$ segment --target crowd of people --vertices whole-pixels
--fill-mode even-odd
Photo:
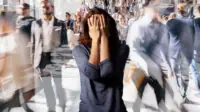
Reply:
[[[51,80],[54,80],[59,101],[59,105],[65,112],[66,100],[66,96],[62,85],[62,76],[60,73],[60,80],[56,81],[52,76],[56,73],[47,70],[48,66],[57,64],[53,62],[51,54],[58,48],[68,45],[77,64],[80,74],[80,79],[81,89],[79,111],[82,112],[127,112],[125,105],[122,98],[123,92],[123,78],[128,76],[128,80],[133,80],[138,92],[138,96],[142,99],[145,87],[148,83],[154,90],[158,106],[165,101],[165,85],[167,79],[175,79],[174,88],[184,99],[182,103],[187,102],[194,104],[200,105],[200,28],[200,4],[192,5],[186,9],[186,4],[180,3],[177,7],[177,11],[173,11],[161,8],[157,0],[145,0],[141,5],[139,18],[132,12],[127,13],[123,8],[115,7],[114,11],[110,11],[106,10],[101,7],[95,7],[91,8],[85,5],[81,8],[72,16],[69,11],[65,13],[65,20],[60,20],[55,17],[54,5],[47,0],[41,0],[41,18],[35,18],[30,15],[30,5],[26,3],[20,4],[17,10],[19,15],[16,21],[16,30],[10,23],[5,11],[2,11],[0,17],[0,107],[0,111],[10,111],[11,107],[22,106],[26,111],[30,112],[34,111],[28,107],[27,102],[39,91],[43,88],[46,97],[47,105],[49,112],[56,112],[56,103],[55,94],[53,89]],[[128,74],[124,74],[124,70],[127,63],[129,64],[128,70]],[[133,79],[136,70],[142,71],[136,74],[138,79]]]

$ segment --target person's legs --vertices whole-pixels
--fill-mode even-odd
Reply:
[[[150,76],[148,79],[148,83],[153,87],[156,95],[157,102],[158,104],[162,101],[160,100],[164,100],[165,96],[165,92],[163,87],[161,87],[161,86],[156,79]]]
[[[188,87],[189,77],[189,65],[186,58],[182,53],[181,55],[181,59],[180,68],[181,78],[179,78],[181,86],[182,90],[183,88],[183,94],[182,92],[184,98],[186,96],[186,92]]]
[[[200,97],[200,89],[198,85],[198,79],[200,72],[200,64],[197,63],[193,60],[190,66],[190,75],[188,87],[187,91],[187,95],[186,97],[188,102],[189,100],[189,103],[200,104],[200,99],[199,101]]]
[[[9,112],[10,109],[14,107],[21,107],[19,93],[20,95],[20,91],[18,90],[17,90],[14,95],[12,99],[4,103],[0,104],[0,112]]]
[[[62,77],[55,77],[53,78],[56,88],[57,95],[59,100],[59,104],[63,110],[64,112],[65,110],[66,105],[65,107],[66,104],[66,94],[64,88],[62,86]]]
[[[47,76],[49,77],[42,77],[42,85],[44,89],[44,91],[46,98],[47,104],[49,111],[55,111],[56,103],[56,99],[55,94],[53,89],[51,80],[51,76]]]

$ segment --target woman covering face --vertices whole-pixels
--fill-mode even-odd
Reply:
[[[105,11],[99,8],[92,8],[88,13],[85,18],[83,22],[83,32],[82,36],[80,40],[80,45],[76,46],[73,51],[73,55],[75,59],[79,69],[81,78],[81,93],[80,112],[126,112],[126,108],[125,107],[122,99],[123,79],[123,71],[128,54],[128,46],[120,44],[116,27],[115,20]]]

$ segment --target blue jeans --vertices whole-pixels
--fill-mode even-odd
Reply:
[[[200,63],[196,63],[195,60],[192,60],[192,63],[190,65],[190,75],[188,87],[187,94],[187,98],[189,101],[190,102],[196,104],[200,105],[198,104],[200,104],[200,99],[199,101],[200,97],[200,94],[199,81],[198,81],[200,77]]]
[[[197,89],[198,88],[200,94],[200,88],[199,87],[200,83],[199,85],[200,71],[200,63],[195,62],[195,60],[192,60],[192,62],[190,66],[191,78],[192,82],[193,80]]]

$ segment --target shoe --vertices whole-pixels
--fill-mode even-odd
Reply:
[[[56,109],[54,108],[50,109],[48,109],[48,112],[56,112]]]
[[[25,103],[26,104],[22,104],[23,109],[27,112],[35,112],[33,110],[29,108],[29,106]]]
[[[63,105],[58,105],[61,107],[62,111],[62,112],[66,112],[65,111],[66,106],[65,105],[61,106]]]

